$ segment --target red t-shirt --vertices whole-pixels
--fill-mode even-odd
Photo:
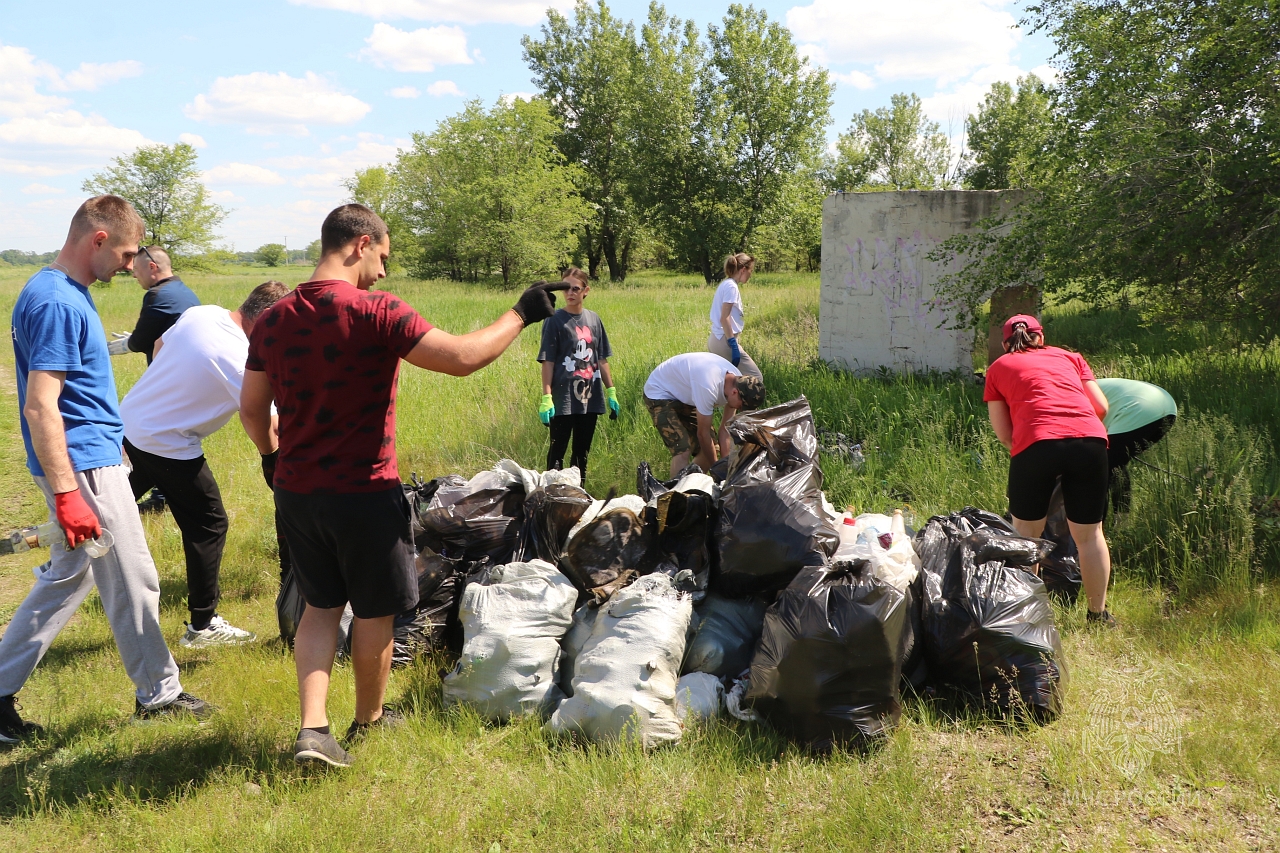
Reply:
[[[1084,387],[1086,382],[1096,379],[1082,355],[1054,347],[1046,347],[1040,350],[1006,353],[991,364],[986,373],[984,401],[1003,401],[1008,405],[1013,427],[1011,455],[1017,455],[1038,440],[1089,437],[1107,438],[1106,429],[1096,414]]]
[[[306,281],[266,311],[252,328],[246,370],[264,371],[270,380],[279,417],[280,456],[275,475],[275,486],[296,493],[350,493],[378,491],[400,484],[395,449],[395,405],[400,361],[432,326],[402,299],[384,291],[364,291],[343,281]]]

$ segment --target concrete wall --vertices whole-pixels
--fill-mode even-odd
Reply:
[[[937,245],[953,235],[973,229],[978,220],[1010,211],[1022,198],[1022,191],[953,191],[836,193],[824,201],[820,313],[820,356],[824,361],[852,371],[866,374],[884,366],[896,372],[972,370],[973,331],[939,328],[949,324],[948,305],[935,297],[934,283],[950,270],[925,258]]]

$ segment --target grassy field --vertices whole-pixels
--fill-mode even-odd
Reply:
[[[1161,471],[1136,465],[1134,510],[1107,530],[1117,555],[1112,607],[1123,627],[1107,634],[1086,629],[1081,608],[1058,613],[1071,677],[1064,715],[1050,726],[1027,728],[955,712],[933,702],[909,699],[898,733],[876,752],[812,758],[758,727],[723,722],[691,731],[681,746],[647,755],[628,748],[577,748],[546,739],[532,722],[497,728],[439,706],[439,660],[393,674],[389,697],[414,710],[409,726],[361,744],[352,770],[318,777],[297,771],[288,751],[296,730],[296,689],[291,658],[274,639],[277,576],[270,506],[253,447],[234,421],[204,445],[232,515],[221,613],[261,636],[252,647],[192,653],[176,646],[187,611],[180,539],[169,515],[145,519],[162,584],[162,620],[189,689],[223,709],[209,724],[131,724],[132,694],[97,598],[91,595],[20,695],[28,716],[49,728],[48,740],[0,754],[0,845],[11,850],[685,850],[1275,850],[1280,829],[1280,604],[1274,499],[1280,487],[1276,442],[1280,437],[1280,344],[1238,340],[1208,326],[1170,331],[1144,326],[1135,313],[1093,313],[1069,304],[1048,312],[1047,336],[1083,350],[1099,374],[1150,379],[1173,391],[1184,413],[1171,437],[1147,456]],[[817,276],[760,276],[744,289],[750,318],[744,342],[765,371],[771,404],[807,393],[820,424],[863,440],[869,458],[861,471],[824,459],[830,499],[875,512],[906,504],[918,520],[970,504],[1002,511],[1007,459],[991,433],[977,386],[943,378],[857,379],[829,371],[817,361]],[[546,431],[537,421],[536,334],[530,331],[493,367],[459,380],[406,369],[401,379],[398,443],[402,475],[472,474],[505,457],[543,468]],[[693,278],[654,274],[594,289],[587,300],[608,326],[623,413],[597,432],[589,489],[631,491],[640,459],[663,468],[666,456],[639,400],[649,368],[671,354],[704,346],[710,290]],[[0,352],[0,530],[39,520],[44,511],[23,465],[10,348]],[[396,279],[386,283],[439,326],[458,332],[481,326],[511,305],[514,295],[468,286]],[[189,277],[202,300],[232,307],[270,272],[296,283],[310,270],[294,267]],[[131,329],[142,295],[131,279],[93,291],[108,331]],[[0,559],[0,624],[9,618],[29,586],[34,554]],[[331,724],[345,727],[353,713],[350,670],[335,672]],[[0,269],[0,315],[7,316],[29,270]],[[114,359],[122,395],[143,371],[141,355]]]

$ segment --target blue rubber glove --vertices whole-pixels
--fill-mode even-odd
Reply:
[[[609,387],[605,389],[605,394],[607,406],[610,412],[610,420],[617,420],[620,410],[615,387]]]
[[[734,367],[738,367],[741,360],[741,352],[736,337],[729,337],[727,341],[731,354],[731,358],[730,360]]]
[[[555,416],[555,408],[553,402],[552,395],[546,394],[541,397],[538,413],[540,421],[545,425],[549,427],[551,419]]]

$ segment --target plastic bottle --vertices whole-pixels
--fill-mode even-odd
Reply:
[[[905,520],[901,509],[896,509],[893,514],[891,523],[890,532],[894,537],[906,535]]]
[[[0,540],[0,553],[21,553],[40,547],[49,547],[56,543],[66,543],[65,535],[57,520],[52,520],[39,525],[22,528],[13,532],[6,537]],[[107,528],[102,528],[98,538],[85,540],[80,546],[92,559],[104,556],[114,544],[114,537]]]

